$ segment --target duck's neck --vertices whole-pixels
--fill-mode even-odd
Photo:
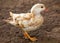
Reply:
[[[31,12],[32,13],[36,15],[41,15],[40,12],[42,12],[38,9],[33,9],[32,7]]]
[[[36,15],[41,15],[39,11],[33,11],[30,13],[32,13]]]

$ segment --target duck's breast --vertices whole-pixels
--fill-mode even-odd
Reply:
[[[38,17],[40,16],[35,16],[35,18],[31,18],[31,19],[27,21],[23,21],[24,26],[25,26],[24,30],[26,31],[30,31],[35,30],[40,27],[43,23],[43,19],[44,20],[42,16]]]

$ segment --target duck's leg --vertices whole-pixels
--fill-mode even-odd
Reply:
[[[23,33],[25,39],[29,39],[28,38],[26,34],[26,32]]]
[[[31,41],[35,41],[38,40],[34,37],[30,37],[30,36],[24,29],[23,31],[24,25],[22,24],[20,25],[19,25],[22,30],[24,34],[24,37],[30,39]]]
[[[24,35],[24,37],[30,39],[31,41],[35,41],[38,40],[34,37],[30,37],[30,36],[25,30]]]

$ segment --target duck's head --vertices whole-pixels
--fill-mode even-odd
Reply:
[[[40,3],[36,4],[31,8],[31,13],[32,13],[36,14],[37,12],[37,14],[45,10],[45,5],[43,4],[38,4]]]

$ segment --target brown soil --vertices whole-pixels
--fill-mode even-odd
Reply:
[[[60,43],[60,0],[0,0],[0,43]],[[47,9],[48,9],[48,12],[42,12],[42,16],[43,16],[45,20],[44,23],[40,28],[41,29],[37,29],[39,30],[29,32],[30,36],[34,36],[37,37],[38,40],[34,42],[29,41],[31,40],[25,39],[24,40],[23,34],[20,29],[20,28],[14,26],[10,24],[5,22],[4,20],[8,19],[10,17],[9,12],[10,11],[14,12],[15,13],[28,12],[33,5],[37,3],[44,3],[45,4]],[[33,33],[32,34],[32,32],[33,32]]]

